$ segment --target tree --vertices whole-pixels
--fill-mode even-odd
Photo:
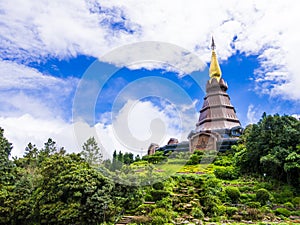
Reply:
[[[26,166],[37,167],[39,160],[39,156],[40,152],[36,145],[29,142],[26,148],[25,147],[25,152],[24,157],[14,161],[19,166],[25,167]]]
[[[99,165],[102,161],[103,156],[102,155],[99,147],[94,137],[90,137],[83,145],[82,147],[83,149],[81,153],[82,157],[84,158],[86,162],[93,166],[95,166]]]
[[[284,168],[284,170],[287,174],[287,181],[294,186],[299,188],[300,186],[300,146],[299,144],[296,148],[296,151],[292,151],[285,159]]]
[[[140,155],[136,155],[135,160],[136,162],[141,160]]]
[[[128,165],[134,162],[134,157],[133,153],[130,153],[126,152],[123,157],[124,164],[127,164]]]
[[[124,156],[122,152],[120,150],[117,156],[117,159],[118,161],[123,163],[124,161]]]
[[[42,163],[41,170],[41,186],[35,191],[34,196],[35,201],[34,208],[35,218],[36,224],[90,224],[94,225],[103,223],[104,219],[107,220],[111,217],[113,207],[113,196],[111,195],[114,185],[114,184],[81,158],[80,155],[72,154],[63,155],[58,153],[55,153],[49,157]]]
[[[112,163],[109,169],[113,171],[120,170],[122,168],[123,164],[123,154],[120,150],[118,154],[116,150],[113,152],[113,156]]]
[[[0,126],[0,184],[5,183],[11,181],[12,178],[10,172],[12,165],[11,161],[9,159],[10,154],[12,149],[12,145],[4,136],[4,131]]]
[[[250,172],[254,173],[265,174],[269,177],[284,181],[287,181],[287,171],[291,172],[290,175],[294,177],[298,173],[295,169],[293,172],[288,169],[290,164],[285,164],[292,161],[288,156],[296,151],[297,147],[300,143],[300,121],[293,117],[284,115],[285,116],[280,116],[277,114],[273,116],[264,114],[261,120],[256,124],[247,127],[241,138],[241,145],[245,145],[240,151],[236,152],[235,157],[237,163],[242,173],[246,173]]]
[[[51,155],[57,152],[58,152],[57,145],[56,147],[56,142],[50,138],[49,137],[46,143],[44,143],[44,148],[42,148],[42,149],[38,151],[38,164],[42,163],[43,161]]]

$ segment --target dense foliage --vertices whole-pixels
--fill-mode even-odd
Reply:
[[[124,209],[123,205],[136,196],[139,196],[138,188],[114,183],[106,174],[104,176],[95,166],[94,160],[91,165],[88,163],[92,157],[83,157],[79,154],[66,154],[63,148],[57,149],[56,144],[53,140],[49,139],[45,144],[44,148],[38,149],[29,142],[24,157],[10,161],[8,157],[11,149],[11,144],[1,135],[1,147],[0,151],[4,151],[1,157],[1,174],[3,179],[0,185],[0,224],[99,224],[105,221],[112,221]],[[95,143],[90,141],[85,143],[83,151],[93,152],[90,148],[95,147]],[[127,204],[127,209],[130,209],[130,204]],[[131,204],[134,208],[136,204]]]
[[[84,143],[81,154],[68,154],[64,148],[58,148],[55,142],[49,138],[41,150],[31,143],[26,147],[24,156],[20,158],[9,158],[13,146],[4,136],[4,130],[0,128],[0,224],[26,224],[30,225],[47,224],[114,224],[125,215],[130,216],[131,224],[184,224],[189,223],[200,224],[204,221],[214,222],[231,220],[232,221],[274,221],[300,219],[300,122],[292,117],[275,115],[271,116],[264,115],[258,123],[247,127],[238,144],[229,151],[216,155],[215,151],[175,152],[169,152],[166,156],[162,151],[150,156],[139,157],[132,154],[114,151],[112,159],[103,160],[100,147],[92,136]]]
[[[295,118],[290,116],[268,115],[268,116],[264,114],[262,118],[258,123],[259,124],[250,125],[246,128],[245,132],[241,139],[242,140],[240,148],[243,149],[236,155],[237,165],[242,173],[256,173],[282,181],[286,182],[300,188],[300,121]]]

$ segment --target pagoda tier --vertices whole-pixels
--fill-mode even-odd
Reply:
[[[213,131],[226,129],[230,129],[237,126],[241,125],[239,120],[236,115],[236,112],[230,101],[230,98],[226,91],[228,87],[226,83],[222,78],[218,79],[214,77],[208,81],[206,87],[206,96],[204,97],[204,101],[201,111],[200,109],[200,114],[198,122],[196,125],[196,131]]]
[[[236,111],[230,102],[230,97],[226,92],[228,88],[227,84],[222,77],[222,73],[216,56],[214,39],[212,37],[212,54],[209,72],[210,79],[207,81],[206,88],[206,96],[204,97],[204,101],[200,114],[198,122],[196,125],[196,132],[207,131],[214,131],[228,129],[241,125],[239,120],[236,115]]]

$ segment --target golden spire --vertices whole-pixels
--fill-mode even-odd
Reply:
[[[212,38],[212,46],[211,44],[212,54],[211,61],[209,71],[210,81],[214,78],[218,79],[216,80],[219,81],[220,79],[222,74],[221,71],[217,58],[215,51],[215,46],[216,48],[213,37]]]

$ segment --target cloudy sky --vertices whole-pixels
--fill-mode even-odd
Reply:
[[[217,52],[224,79],[228,82],[231,101],[243,126],[258,121],[263,112],[296,115],[300,114],[300,67],[298,61],[298,52],[300,52],[300,32],[298,27],[300,3],[286,0],[277,1],[247,0],[206,1],[192,0],[155,0],[151,1],[137,0],[118,1],[110,0],[63,0],[12,0],[0,2],[0,126],[5,129],[5,135],[14,146],[12,155],[22,156],[24,149],[29,141],[40,147],[50,137],[69,151],[80,151],[83,142],[90,136],[95,136],[108,156],[114,149],[126,151],[130,150],[138,154],[145,152],[151,141],[163,145],[172,136],[184,141],[187,135],[195,126],[204,95],[203,86],[208,78],[207,69],[211,54],[210,41],[213,34],[217,47]]]

